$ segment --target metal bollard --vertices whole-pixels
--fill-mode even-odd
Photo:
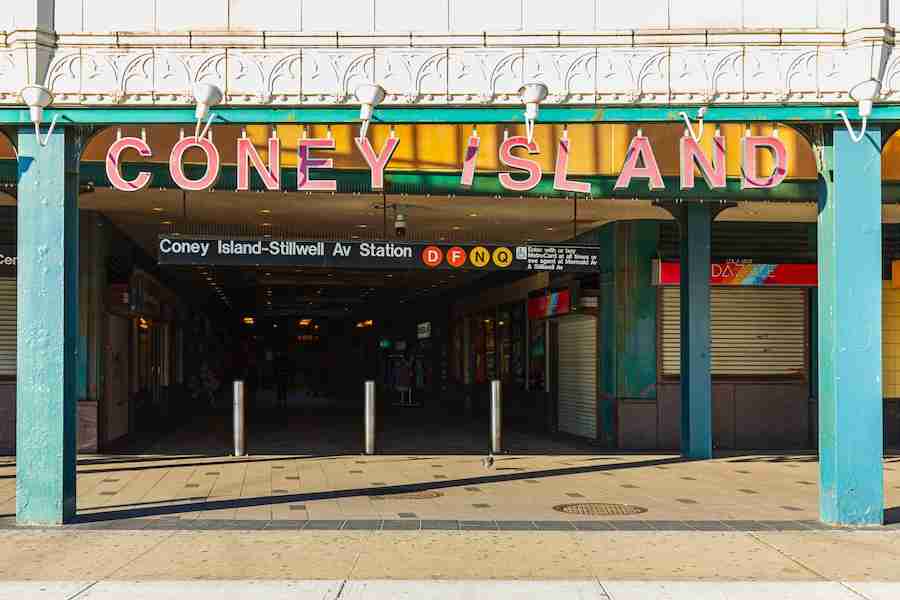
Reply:
[[[233,422],[234,444],[234,455],[238,457],[246,456],[245,435],[245,406],[244,381],[236,379],[233,383]]]
[[[365,455],[371,455],[375,453],[375,397],[375,381],[365,381],[364,387],[365,399]]]
[[[502,451],[502,399],[501,382],[498,380],[491,380],[491,454],[500,454]]]

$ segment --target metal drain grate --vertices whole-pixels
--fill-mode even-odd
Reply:
[[[442,492],[432,491],[418,491],[412,492],[371,496],[372,499],[377,500],[411,500],[434,499],[443,496]]]
[[[589,516],[621,516],[641,514],[647,512],[646,508],[632,505],[611,503],[587,502],[581,503],[573,503],[557,505],[553,507],[554,510],[565,513]]]

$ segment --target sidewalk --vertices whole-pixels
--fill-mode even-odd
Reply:
[[[364,600],[529,600],[540,598],[559,600],[741,600],[755,598],[786,600],[894,600],[900,592],[900,585],[887,583],[794,583],[772,582],[737,583],[731,582],[602,582],[594,580],[572,581],[462,581],[456,582],[374,581],[195,582],[188,581],[143,583],[100,582],[0,585],[0,600],[183,600]]]
[[[85,526],[99,527],[203,529],[255,529],[271,527],[341,529],[349,526],[365,528],[457,529],[464,526],[494,529],[590,528],[673,531],[690,530],[714,531],[799,530],[818,528],[818,462],[812,455],[734,455],[707,461],[687,461],[673,455],[502,455],[487,469],[478,455],[361,455],[306,456],[286,454],[237,458],[226,456],[84,456],[79,459],[77,487],[79,518]],[[884,462],[885,503],[888,523],[900,521],[900,458],[891,455]],[[0,527],[15,516],[15,466],[10,459],[0,460]]]
[[[0,470],[0,556],[0,599],[80,600],[135,599],[372,599],[567,598],[630,600],[657,598],[684,600],[764,598],[893,600],[900,597],[900,537],[897,457],[884,461],[888,526],[849,530],[825,527],[816,520],[816,461],[812,456],[734,456],[690,463],[670,456],[503,456],[488,470],[477,456],[442,456],[266,456],[237,459],[225,457],[85,457],[79,462],[79,522],[62,528],[25,528],[14,525],[14,467],[9,461]],[[559,512],[562,504],[578,504],[579,512]],[[606,510],[603,515],[580,511],[586,506]]]
[[[701,600],[705,598],[867,598],[871,600],[894,600],[900,596],[900,531],[716,532],[480,532],[156,531],[144,532],[10,529],[0,532],[0,599],[70,600],[128,598],[178,599],[383,598],[526,598],[643,600],[657,598]]]

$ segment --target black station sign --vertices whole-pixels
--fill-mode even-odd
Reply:
[[[15,245],[0,244],[0,275],[15,275],[17,272],[17,249]]]
[[[445,269],[577,272],[596,272],[599,268],[600,248],[584,246],[536,244],[531,243],[522,245],[489,243],[475,244],[461,244],[391,241],[325,241],[258,239],[216,239],[196,237],[163,235],[159,237],[158,253],[160,265],[278,266],[293,267],[319,267],[386,270],[397,269]]]

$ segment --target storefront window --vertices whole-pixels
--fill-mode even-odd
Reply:
[[[528,355],[529,375],[529,383],[528,388],[532,391],[543,391],[545,388],[546,370],[546,356],[547,346],[545,321],[541,320],[532,320],[529,325]]]
[[[453,326],[452,333],[452,367],[451,376],[455,382],[464,382],[464,367],[463,338],[464,326]]]
[[[507,385],[514,385],[519,389],[525,389],[525,370],[526,354],[525,311],[523,303],[512,303],[501,307],[498,312],[496,327],[496,335],[499,358],[500,377]]]
[[[485,315],[483,322],[483,332],[485,352],[485,368],[487,380],[493,380],[498,378],[498,373],[496,335],[496,322],[492,313]]]
[[[483,383],[487,381],[486,361],[486,353],[485,330],[484,319],[475,317],[471,322],[471,327],[472,355],[474,359],[474,384]]]
[[[501,308],[498,312],[498,316],[496,326],[496,333],[497,345],[499,356],[499,363],[500,379],[505,382],[511,381],[512,355],[511,314],[509,310],[505,308]]]

